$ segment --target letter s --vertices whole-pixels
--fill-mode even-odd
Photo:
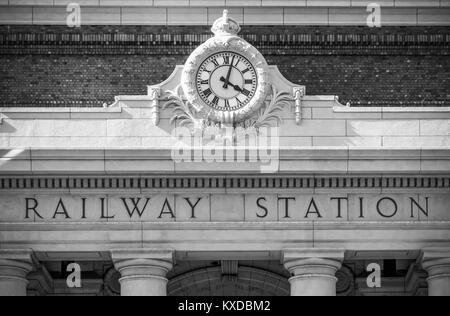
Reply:
[[[268,216],[268,212],[269,212],[267,208],[261,204],[262,201],[266,202],[267,201],[265,197],[259,197],[257,201],[257,205],[260,209],[264,211],[264,215],[257,214],[257,217],[260,218],[266,218]]]

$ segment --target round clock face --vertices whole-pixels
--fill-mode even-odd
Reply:
[[[257,91],[258,79],[256,71],[252,64],[247,59],[241,55],[233,52],[220,52],[211,56],[204,61],[199,68],[197,75],[197,91],[202,100],[209,106],[220,111],[232,111],[240,109],[246,106],[252,99]]]

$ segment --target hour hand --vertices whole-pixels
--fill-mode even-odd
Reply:
[[[225,83],[226,83],[234,88],[234,90],[239,91],[237,92],[242,92],[242,90],[238,85],[234,85],[228,81],[223,77],[221,77],[220,80],[221,81]]]
[[[235,90],[239,92],[242,92],[243,91],[240,87],[236,85],[232,85],[234,89]]]

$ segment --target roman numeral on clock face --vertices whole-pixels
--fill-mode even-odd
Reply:
[[[243,74],[244,74],[250,71],[250,69],[246,68],[248,69],[243,70],[242,73]]]
[[[215,59],[213,59],[212,62],[215,66],[216,67],[220,66],[219,65],[218,61]]]
[[[201,83],[203,85],[208,85],[209,84],[209,80],[202,80]]]
[[[251,79],[246,79],[245,82],[246,86],[248,84],[253,84],[253,80]]]
[[[209,88],[207,89],[204,91],[203,90],[204,95],[208,98],[212,93],[212,92]]]
[[[215,96],[212,102],[215,106],[217,106],[219,101],[219,98],[216,96]]]
[[[229,65],[230,63],[230,56],[224,56],[224,65]]]
[[[242,92],[242,94],[243,94],[248,97],[251,93],[251,92],[246,89],[245,88]]]
[[[229,108],[230,107],[229,100],[227,99],[225,99],[225,108]]]

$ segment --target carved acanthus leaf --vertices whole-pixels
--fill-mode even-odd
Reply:
[[[282,91],[281,92],[277,91],[276,87],[272,86],[272,93],[270,103],[264,108],[260,109],[258,117],[254,123],[253,126],[258,129],[264,127],[269,127],[275,124],[281,124],[283,120],[282,121],[281,113],[285,107],[289,107],[294,100],[290,94],[290,93]]]
[[[200,120],[195,117],[193,108],[189,102],[184,100],[184,93],[182,88],[180,84],[174,91],[167,91],[165,94],[168,100],[162,107],[164,110],[167,109],[172,108],[174,114],[170,121],[174,125],[178,120],[179,126],[184,127],[189,127],[189,128],[201,126],[203,125],[202,120]]]

